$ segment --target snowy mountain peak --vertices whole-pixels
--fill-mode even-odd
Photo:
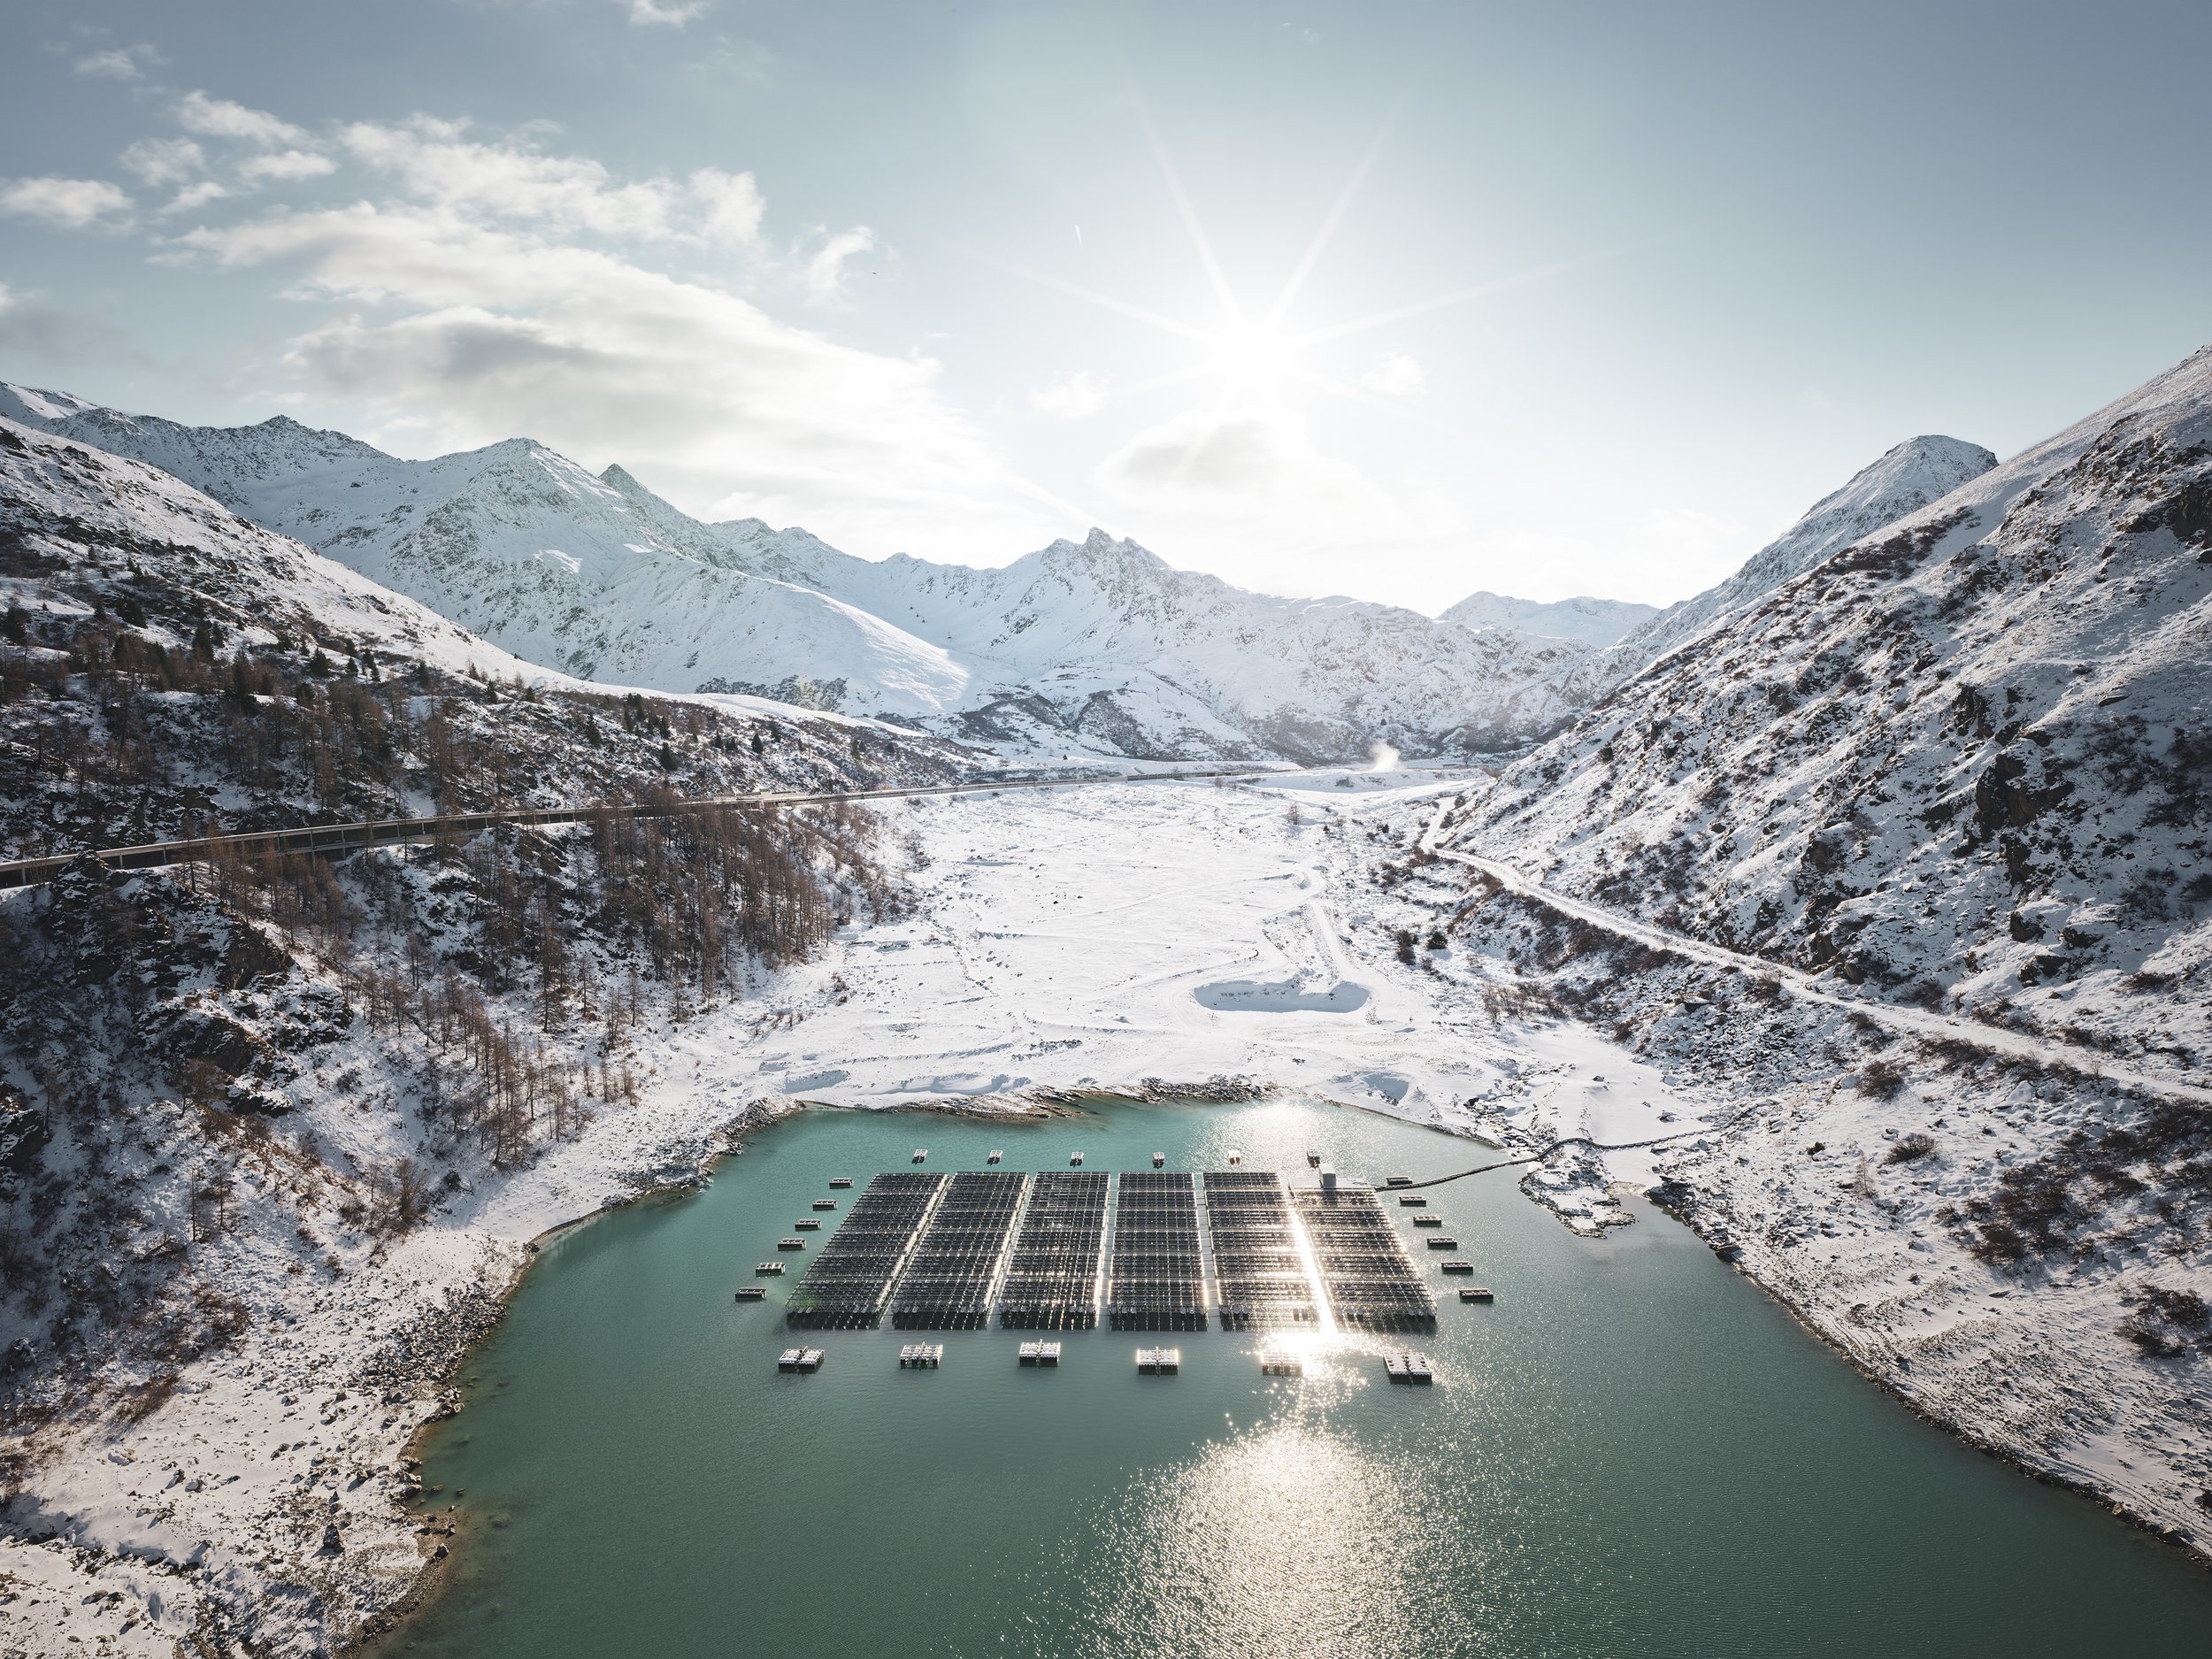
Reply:
[[[1894,509],[1907,500],[1923,506],[1998,465],[1998,457],[1984,447],[1939,434],[1923,434],[1896,445],[1832,494],[1814,504],[1789,534],[1796,538],[1816,526],[1824,535],[1872,516],[1887,515],[1885,523],[1901,516]]]
[[[1617,684],[1821,563],[1835,551],[1912,515],[1998,466],[1997,457],[1981,446],[1942,435],[1924,434],[1896,445],[1817,503],[1785,534],[1753,556],[1735,574],[1718,585],[1663,611],[1620,641],[1608,654],[1606,678]]]

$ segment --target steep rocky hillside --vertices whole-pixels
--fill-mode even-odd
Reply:
[[[1549,882],[1691,932],[1933,1007],[1963,1007],[1998,1020],[2078,1025],[2122,1049],[2162,1049],[2177,1064],[2212,1056],[2212,998],[2174,992],[2204,981],[2212,902],[2207,832],[2212,794],[2212,354],[2201,353],[2127,399],[1823,561],[1623,686],[1548,748],[1512,768],[1459,825],[1463,842],[1545,870]]]

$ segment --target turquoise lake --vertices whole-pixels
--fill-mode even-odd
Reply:
[[[778,1304],[797,1277],[756,1282],[752,1270],[836,1177],[904,1168],[920,1144],[933,1170],[977,1169],[1000,1147],[1008,1170],[1062,1170],[1079,1148],[1091,1171],[1219,1168],[1235,1147],[1248,1167],[1303,1171],[1310,1149],[1349,1175],[1432,1177],[1486,1161],[1481,1146],[1342,1108],[1270,1102],[1253,1105],[1117,1105],[1033,1125],[924,1114],[808,1111],[755,1137],[703,1192],[614,1212],[550,1245],[469,1370],[468,1406],[434,1439],[426,1474],[467,1519],[448,1593],[379,1649],[379,1658],[560,1659],[569,1655],[1134,1656],[1993,1655],[2207,1652],[2212,1574],[2072,1495],[2041,1486],[1930,1427],[1870,1386],[1670,1219],[1640,1205],[1637,1225],[1600,1243],[1571,1236],[1495,1173],[1428,1194],[1497,1302],[1466,1306],[1423,1259],[1442,1301],[1436,1333],[1317,1348],[1300,1379],[1263,1377],[1254,1334],[1069,1332],[1057,1371],[1018,1366],[1019,1332],[787,1331]],[[1409,1345],[1432,1357],[1433,1387],[1388,1386],[1379,1356]],[[1159,1341],[1181,1347],[1179,1375],[1139,1377],[1133,1350]],[[779,1374],[776,1354],[801,1341],[827,1352],[818,1375]],[[941,1370],[901,1371],[901,1345],[942,1341]],[[770,1283],[768,1304],[734,1304],[734,1286]]]

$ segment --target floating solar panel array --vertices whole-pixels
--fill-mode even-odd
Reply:
[[[1115,1329],[1204,1330],[1208,1323],[1194,1184],[1189,1172],[1141,1171],[1122,1174],[1118,1179],[1108,1297],[1109,1320]]]
[[[1331,1185],[1303,1184],[1292,1187],[1292,1197],[1314,1252],[1336,1320],[1340,1325],[1377,1330],[1430,1329],[1435,1325],[1436,1306],[1371,1189],[1363,1183],[1339,1180]]]
[[[1088,1329],[1096,1325],[1100,1271],[1110,1178],[1103,1172],[1046,1172],[1033,1177],[999,1297],[1001,1325],[1008,1328]]]
[[[798,1283],[787,1306],[787,1323],[803,1326],[873,1326],[879,1321],[893,1284],[937,1201],[946,1179],[942,1174],[904,1171],[876,1175]]]
[[[1272,1171],[1234,1170],[1206,1171],[1202,1179],[1223,1329],[1236,1330],[1309,1325],[1317,1322],[1312,1281],[1299,1251],[1284,1188]]]
[[[987,1325],[1007,1241],[1026,1178],[1019,1172],[993,1171],[950,1175],[899,1279],[890,1304],[894,1326],[910,1329],[981,1329]]]

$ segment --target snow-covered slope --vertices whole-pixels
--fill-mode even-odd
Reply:
[[[578,682],[515,657],[426,607],[233,511],[157,465],[88,449],[0,417],[0,528],[18,538],[49,525],[110,549],[127,549],[134,565],[159,559],[158,579],[185,584],[205,597],[219,596],[241,616],[250,616],[266,634],[426,662],[446,672],[571,687]]]
[[[2212,1055],[2212,997],[2162,993],[2212,973],[2212,349],[2094,416],[1817,564],[1635,677],[1554,742],[1509,771],[1462,829],[1467,846],[1546,871],[1548,881],[1703,935],[1932,1005],[1961,1003],[2002,1022],[2055,1016],[2128,1051],[2175,1044],[2191,1056]]]
[[[1717,586],[1669,607],[1622,637],[1607,655],[1607,683],[1621,680],[1725,618],[1736,615],[1833,551],[1903,518],[1997,465],[1996,456],[1978,446],[1940,435],[1923,435],[1897,445],[1816,504],[1786,534],[1755,554],[1734,574]]]
[[[103,409],[62,394],[0,387],[0,414],[164,467],[235,509],[437,609],[522,657],[578,674],[672,690],[741,689],[913,719],[1015,751],[1340,760],[1364,757],[1377,741],[1421,752],[1509,752],[1547,736],[1588,703],[1594,686],[1589,643],[1498,626],[1471,629],[1393,607],[1339,598],[1286,599],[1247,593],[1096,532],[991,571],[897,557],[877,563],[849,557],[797,528],[776,531],[756,520],[708,527],[683,515],[616,466],[599,475],[524,439],[424,462],[402,461],[339,434],[315,432],[281,418],[250,428],[196,428]]]
[[[1479,591],[1440,612],[1440,619],[1474,629],[1504,628],[1539,637],[1562,639],[1593,647],[1608,647],[1660,614],[1658,607],[1583,595],[1546,603]]]
[[[62,395],[0,386],[0,414],[164,468],[257,523],[297,538],[382,585],[407,594],[531,661],[578,675],[668,690],[781,690],[805,699],[810,684],[844,682],[861,712],[938,713],[961,702],[970,676],[943,653],[827,596],[753,574],[733,558],[724,542],[613,468],[603,480],[542,446],[520,439],[425,462],[402,461],[341,434],[312,430],[282,417],[247,428],[202,428],[103,409]]]

